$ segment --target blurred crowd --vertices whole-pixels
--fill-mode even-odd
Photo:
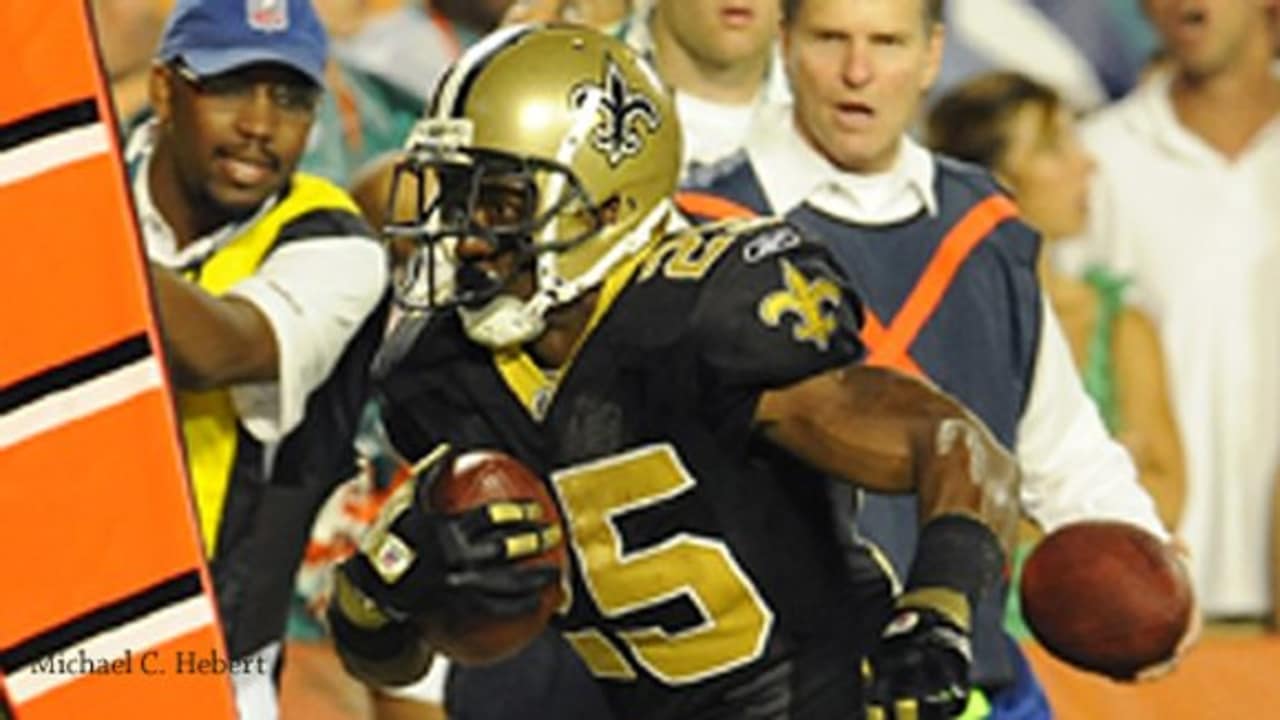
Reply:
[[[1015,198],[1021,218],[1042,237],[1037,281],[1058,320],[1080,377],[1108,431],[1127,448],[1166,528],[1189,549],[1193,580],[1207,618],[1280,620],[1280,281],[1280,4],[1272,0],[950,0],[942,4],[945,41],[937,74],[923,90],[922,112],[910,120],[913,138],[931,151],[986,169]],[[385,214],[390,162],[424,107],[436,80],[458,54],[504,23],[553,20],[588,24],[621,38],[646,54],[675,94],[683,126],[685,170],[690,186],[711,187],[733,170],[761,132],[792,127],[792,106],[817,89],[794,85],[792,57],[780,44],[781,0],[313,0],[331,41],[324,86],[298,167],[349,189],[375,227]],[[360,441],[361,473],[339,488],[322,510],[301,572],[291,634],[302,640],[318,639],[330,565],[351,549],[381,500],[402,478],[370,412]],[[102,57],[122,129],[138,127],[152,115],[153,58],[174,0],[93,0]],[[444,698],[444,678],[439,674],[409,691],[370,691],[380,717],[426,717]],[[892,70],[854,52],[830,55],[832,82],[854,88],[893,81]],[[1016,606],[1006,622],[1018,632]]]

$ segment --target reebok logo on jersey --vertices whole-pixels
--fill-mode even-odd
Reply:
[[[802,239],[791,227],[782,226],[752,239],[743,246],[743,257],[745,262],[754,264],[769,257],[801,245]]]

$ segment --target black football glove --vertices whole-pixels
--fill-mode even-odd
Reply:
[[[520,566],[516,561],[539,554],[561,542],[560,527],[544,522],[542,508],[535,502],[495,502],[453,515],[432,511],[427,500],[432,482],[452,464],[454,453],[445,450],[426,463],[428,467],[394,493],[361,543],[361,550],[342,564],[338,571],[336,599],[343,614],[358,626],[376,627],[388,621],[401,622],[428,611],[461,610],[506,618],[531,613],[539,607],[541,591],[559,578],[557,568],[549,566]]]
[[[927,588],[907,593],[900,598],[894,615],[883,631],[881,641],[864,666],[867,683],[867,720],[941,720],[957,717],[967,706],[971,658],[968,603],[962,594],[943,588]]]

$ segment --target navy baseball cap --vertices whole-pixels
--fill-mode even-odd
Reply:
[[[158,60],[168,62],[178,58],[199,77],[212,76],[254,63],[276,62],[297,70],[319,85],[323,85],[328,42],[326,33],[309,0],[178,0],[169,16],[157,55]]]

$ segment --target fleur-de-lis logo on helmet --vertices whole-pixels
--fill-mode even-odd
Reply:
[[[601,83],[589,82],[580,83],[571,90],[569,101],[576,110],[586,107],[598,99],[597,106],[601,121],[592,130],[590,141],[593,147],[605,155],[611,167],[615,167],[628,158],[638,155],[644,147],[643,131],[654,132],[660,127],[662,119],[656,105],[648,96],[628,86],[624,74],[611,57],[606,56],[604,78]]]

